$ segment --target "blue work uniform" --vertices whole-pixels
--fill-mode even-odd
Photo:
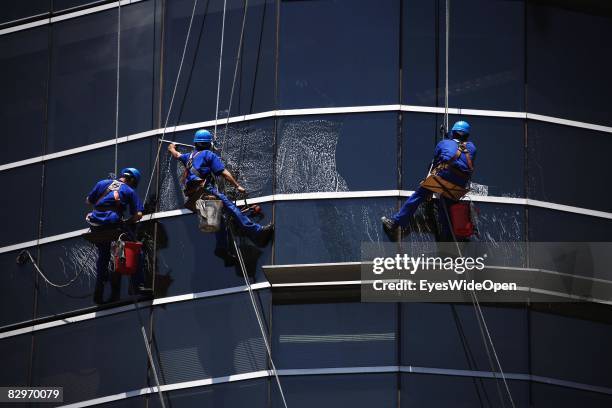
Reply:
[[[434,168],[443,163],[449,163],[449,168],[440,171],[437,175],[456,185],[464,187],[468,185],[472,174],[472,170],[469,161],[474,162],[476,154],[476,146],[471,142],[466,142],[466,148],[471,159],[469,159],[463,151],[456,159],[452,160],[458,152],[460,141],[456,139],[444,139],[438,143],[434,151],[433,164]],[[432,192],[420,186],[406,201],[398,213],[394,214],[391,218],[397,225],[404,226],[408,225],[413,215],[416,211],[420,204],[431,196]],[[454,201],[442,196],[436,203],[438,211],[438,221],[441,227],[441,234],[446,237],[450,232],[447,213],[449,207]]]
[[[186,167],[182,181],[186,192],[190,190],[192,185],[204,181],[204,187],[206,191],[215,196],[222,201],[224,207],[235,219],[242,230],[254,236],[263,230],[262,226],[251,221],[250,218],[243,214],[237,206],[214,186],[212,175],[218,176],[224,171],[225,167],[221,159],[213,152],[209,150],[194,151],[190,153],[183,154],[178,158]]]
[[[86,220],[92,227],[92,231],[121,225],[124,211],[127,209],[132,216],[139,212],[143,212],[144,208],[136,192],[128,185],[118,180],[105,179],[98,182],[87,196],[87,202],[93,205],[95,209],[86,216]],[[109,276],[108,268],[111,256],[111,242],[101,242],[95,244],[98,252],[98,258],[96,262],[96,280],[97,290],[101,291],[105,281],[107,281]],[[132,278],[133,285],[137,285],[143,281],[143,272],[141,268]],[[118,297],[120,286],[120,281],[111,284],[114,297]]]

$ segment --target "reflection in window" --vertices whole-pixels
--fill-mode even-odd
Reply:
[[[612,395],[592,392],[551,385],[538,383],[533,383],[530,387],[532,406],[552,406],[560,408],[572,408],[578,406],[586,408],[596,408],[612,406]]]
[[[279,80],[281,108],[290,108],[368,105],[398,103],[398,80],[399,2],[390,0],[377,1],[375,8],[371,2],[363,0],[342,0],[331,2],[309,1],[282,1],[280,7],[281,19],[280,23]]]
[[[397,355],[396,315],[397,308],[395,304],[336,303],[332,304],[288,305],[276,305],[273,310],[274,320],[272,325],[274,329],[272,346],[275,354],[275,363],[278,369],[285,368],[289,369],[355,366],[379,366],[396,365]]]
[[[16,258],[21,251],[16,251],[5,253],[0,255],[0,271],[2,271],[0,290],[0,327],[33,319],[34,301],[34,287],[36,280],[36,272],[30,263],[20,265],[16,263]],[[35,255],[36,253],[35,248],[28,248]],[[7,381],[2,384],[9,384]]]
[[[0,370],[0,384],[9,384],[12,386],[25,386],[29,385],[28,379],[32,341],[31,335],[21,335],[19,336],[11,337],[0,340],[0,356],[2,356],[2,362],[4,369]]]
[[[395,158],[397,154],[397,113],[379,113],[373,114],[311,116],[279,120],[279,131],[277,153],[277,193],[292,193],[338,191],[380,190],[397,188],[397,164]]]
[[[45,103],[47,88],[48,60],[48,27],[42,27],[0,36],[0,88],[3,94],[0,100],[0,121],[3,125],[3,133],[13,139],[27,138],[28,143],[19,143],[18,148],[4,149],[0,152],[0,163],[14,162],[23,159],[41,155],[43,147],[43,136],[45,132]],[[32,2],[16,1],[2,3],[15,4],[28,4]],[[3,14],[8,6],[3,4]]]
[[[2,13],[0,16],[0,23],[4,23],[32,16],[34,16],[48,12],[50,3],[49,0],[30,0],[26,1],[11,1],[3,2],[2,9],[3,7]]]
[[[169,123],[192,123],[215,118],[223,3],[212,1],[200,1],[197,6],[190,39]],[[272,110],[274,105],[274,64],[276,7],[273,0],[258,0],[249,2],[244,33],[243,44],[232,101],[232,115]],[[176,78],[194,2],[190,0],[176,0],[168,3],[166,9],[164,79],[164,112],[167,112]],[[240,0],[229,0],[227,4],[219,106],[219,117],[227,117],[243,18],[244,2]]]
[[[204,387],[174,391],[164,394],[167,398],[167,405],[171,405],[174,408],[213,408],[220,407],[237,408],[250,406],[253,407],[268,407],[268,379],[253,380],[222,384],[217,384]],[[148,408],[162,408],[158,399],[150,395]]]
[[[381,216],[392,211],[396,205],[396,200],[392,198],[386,199],[359,199],[280,202],[276,204],[275,212],[276,221],[275,238],[276,264],[283,264],[359,261],[361,257],[361,242],[371,242],[376,243],[389,242],[382,229],[380,221]]]
[[[529,240],[533,242],[608,242],[612,239],[612,221],[604,218],[559,211],[550,209],[534,207],[530,207],[528,224],[529,234]]]

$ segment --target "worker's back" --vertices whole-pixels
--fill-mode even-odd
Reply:
[[[88,220],[95,224],[106,224],[117,223],[122,220],[123,213],[127,207],[133,215],[141,207],[139,199],[134,189],[125,183],[118,180],[104,179],[97,183],[87,197],[88,202],[94,205],[94,209],[88,216]]]
[[[225,167],[220,157],[210,150],[202,150],[198,151],[194,150],[193,152],[180,155],[178,158],[186,167],[182,182],[185,184],[195,181],[204,180],[209,176],[211,172],[217,175],[223,171]]]
[[[449,164],[467,175],[471,175],[473,171],[473,165],[476,155],[476,147],[474,143],[470,141],[463,142],[467,151],[467,155],[463,150],[457,158],[453,159],[456,156],[462,142],[457,139],[445,139],[440,141],[436,147],[434,154],[434,161],[435,165],[450,161]]]

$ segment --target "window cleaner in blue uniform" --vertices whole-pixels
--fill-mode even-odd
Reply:
[[[447,237],[450,231],[447,214],[448,208],[466,192],[474,169],[474,162],[476,154],[476,146],[468,140],[471,127],[466,121],[458,121],[452,127],[449,137],[439,142],[435,148],[430,175],[405,202],[399,212],[389,217],[382,217],[383,229],[392,241],[397,240],[397,231],[399,227],[406,227],[419,206],[424,201],[431,198],[433,192],[441,193],[440,199],[436,201],[438,217],[438,221],[441,227],[441,235]]]
[[[262,226],[252,221],[229,199],[216,188],[214,176],[222,176],[241,193],[245,193],[245,189],[240,185],[226,168],[219,156],[212,151],[213,143],[213,136],[208,130],[200,129],[195,133],[194,140],[195,149],[191,153],[181,154],[172,143],[167,147],[172,157],[181,161],[186,168],[181,179],[184,188],[183,192],[186,198],[184,207],[194,212],[196,211],[195,205],[196,201],[208,195],[212,195],[221,200],[226,211],[231,214],[242,231],[246,232],[253,239],[257,245],[262,247],[267,245],[273,234],[273,224]]]
[[[90,225],[93,232],[109,229],[123,228],[123,225],[138,222],[142,217],[144,208],[135,190],[141,177],[140,172],[134,168],[125,168],[121,170],[119,179],[106,179],[98,182],[86,198],[86,203],[93,206],[93,211],[87,214],[86,220]],[[109,272],[108,268],[111,256],[111,241],[95,243],[98,251],[98,258],[96,264],[96,284],[94,294],[94,302],[98,304],[103,303],[104,283],[109,280]],[[111,295],[110,302],[118,301],[120,293],[120,278],[119,274],[113,274],[111,281]],[[130,218],[124,221],[123,214],[126,209],[129,210]]]

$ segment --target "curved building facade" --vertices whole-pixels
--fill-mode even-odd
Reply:
[[[612,140],[610,53],[612,8],[606,1],[540,0],[331,0],[134,0],[118,2],[71,0],[10,1],[0,6],[0,119],[4,125],[0,177],[5,192],[0,197],[0,386],[63,386],[65,406],[131,407],[173,407],[283,407],[276,372],[289,407],[440,407],[444,406],[601,407],[612,406],[612,315],[609,298],[580,302],[482,304],[482,309],[506,382],[502,380],[483,339],[473,305],[432,303],[362,303],[357,297],[300,283],[282,289],[267,281],[263,266],[322,266],[334,276],[334,265],[361,261],[361,243],[386,243],[379,217],[395,212],[426,173],[445,113],[447,65],[449,120],[468,119],[479,150],[475,180],[481,191],[471,199],[478,210],[479,240],[491,242],[606,242],[612,239],[612,201],[605,177]],[[241,269],[214,255],[220,244],[214,234],[200,233],[195,216],[183,208],[179,180],[182,168],[169,159],[163,139],[189,144],[197,128],[214,130],[217,149],[249,193],[247,203],[260,203],[264,222],[275,222],[275,240],[263,249],[242,238],[238,240],[272,352],[273,370]],[[146,282],[154,288],[153,300],[133,295],[124,277],[120,302],[93,306],[96,249],[80,236],[86,231],[84,195],[117,167],[138,167],[144,175],[138,191],[149,212],[138,228],[147,245]],[[403,245],[435,239],[425,213],[402,238]],[[61,289],[49,285],[30,262],[19,264],[14,259],[27,249],[51,283],[75,282]]]

